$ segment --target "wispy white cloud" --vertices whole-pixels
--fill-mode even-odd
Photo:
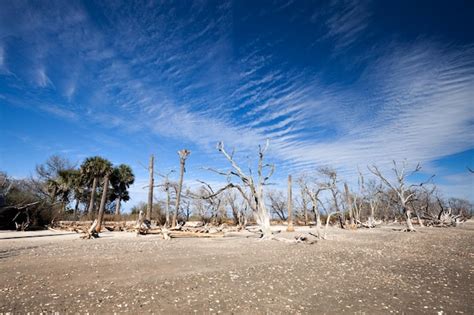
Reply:
[[[367,31],[372,13],[369,7],[370,1],[345,0],[343,1],[331,1],[329,6],[322,10],[318,9],[311,17],[311,22],[325,25],[325,33],[321,38],[333,41],[333,46],[336,51],[346,49],[357,42]]]
[[[47,77],[46,71],[44,67],[39,67],[35,72],[35,80],[37,85],[43,88],[49,86],[54,87],[54,85],[48,76]]]
[[[58,117],[67,119],[72,120],[77,120],[78,118],[78,114],[73,111],[53,105],[41,105],[40,108],[43,111],[54,115]]]

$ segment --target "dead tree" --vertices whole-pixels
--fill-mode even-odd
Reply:
[[[163,224],[167,227],[170,227],[170,213],[171,193],[171,188],[177,185],[169,180],[169,175],[175,171],[171,170],[165,175],[158,173],[157,174],[163,178],[163,180],[162,184],[154,186],[157,187],[161,187],[164,191],[166,196],[165,205],[165,224]],[[175,190],[177,190],[176,187]]]
[[[165,212],[165,226],[168,227],[170,226],[170,182],[167,180],[166,179],[164,186],[165,191],[166,195]]]
[[[352,201],[354,220],[357,225],[363,225],[361,221],[361,216],[364,206],[366,206],[367,202],[366,190],[365,186],[365,182],[363,174],[362,174],[359,169],[358,174],[359,172],[358,180],[359,192],[357,193],[352,193],[351,198],[352,196]],[[373,220],[373,215],[372,218]]]
[[[452,198],[449,200],[447,206],[445,201],[436,194],[435,195],[436,185],[434,188],[430,191],[424,190],[421,198],[419,197],[414,203],[415,205],[421,201],[421,207],[419,204],[419,210],[422,218],[427,226],[440,227],[455,227],[459,224],[467,220],[467,209],[457,208]],[[470,203],[467,201],[463,201],[465,202]]]
[[[410,201],[410,206],[413,210],[417,218],[418,223],[422,228],[424,225],[424,220],[429,221],[428,214],[430,211],[431,196],[433,195],[436,189],[436,186],[433,186],[430,191],[427,186],[423,186],[419,189],[413,190],[414,196]]]
[[[238,196],[235,192],[231,191],[227,191],[225,199],[228,206],[230,206],[231,211],[233,216],[234,223],[237,227],[238,225],[239,230],[244,228],[245,227],[247,222],[246,218],[245,207],[245,203],[240,204],[237,202]]]
[[[151,221],[151,215],[153,207],[153,200],[154,180],[154,156],[152,155],[151,154],[150,158],[148,170],[149,170],[149,183],[148,188],[149,186],[148,197],[148,202],[146,212],[146,219],[150,221]]]
[[[409,204],[415,193],[410,191],[410,187],[407,187],[406,182],[407,173],[406,172],[406,161],[403,161],[402,165],[399,166],[394,160],[393,162],[393,171],[396,177],[394,182],[389,181],[386,176],[381,173],[377,166],[368,167],[369,171],[376,176],[390,189],[395,192],[398,198],[399,205],[400,205],[405,216],[406,220],[407,227],[406,231],[410,232],[415,230],[413,226],[411,218],[412,210]],[[411,175],[417,172],[421,169],[421,166],[418,164],[414,170],[408,175]]]
[[[308,223],[308,206],[307,193],[305,189],[307,186],[306,181],[304,177],[300,177],[297,181],[300,188],[301,200],[301,205],[303,212],[304,225],[306,226]]]
[[[321,222],[320,218],[316,226],[316,234],[312,233],[309,233],[312,235],[320,239],[327,239],[327,232],[329,227],[330,219],[331,221],[331,216],[335,215],[339,213],[339,210],[333,211],[334,212],[329,212],[324,205],[324,204],[319,198],[315,198],[315,202],[320,204],[326,214],[326,220],[325,225],[324,232],[322,235],[321,230]]]
[[[204,187],[201,186],[197,191],[192,194],[196,197],[192,198],[193,203],[193,207],[196,214],[200,219],[203,223],[208,223],[210,216],[208,213],[206,204],[207,202],[203,197],[208,195],[206,194],[208,194]]]
[[[291,175],[288,175],[288,199],[287,203],[288,207],[288,223],[287,232],[294,232],[293,222],[292,215],[292,198],[293,200],[292,193],[292,179]]]
[[[222,209],[223,199],[224,198],[220,198],[219,194],[215,194],[215,192],[212,187],[208,184],[202,181],[197,180],[203,184],[201,191],[204,193],[205,198],[204,198],[208,204],[208,209],[210,209],[210,217],[211,223],[216,224],[220,223],[218,218],[220,210]]]
[[[319,173],[325,176],[326,176],[328,181],[324,184],[324,189],[329,190],[332,196],[334,208],[335,208],[335,214],[338,214],[338,218],[340,226],[343,230],[345,227],[345,221],[343,217],[343,213],[340,208],[339,201],[339,191],[337,185],[337,172],[334,170],[330,168],[320,168]]]
[[[233,177],[239,180],[243,186],[231,182],[226,186],[218,190],[214,195],[219,194],[225,190],[234,188],[238,190],[246,201],[249,207],[252,211],[262,234],[262,239],[273,239],[270,224],[270,216],[265,204],[264,191],[264,187],[273,173],[275,168],[273,164],[264,163],[264,156],[268,148],[269,143],[268,139],[264,147],[259,146],[257,178],[254,178],[251,171],[247,175],[235,161],[232,154],[230,154],[225,150],[223,142],[218,142],[217,149],[221,152],[231,165],[231,170],[224,172],[212,169],[208,169],[226,177],[231,181]],[[250,191],[248,196],[246,190]],[[209,198],[213,196],[208,196],[205,198]],[[264,173],[267,168],[268,172]]]
[[[317,234],[318,233],[319,235],[322,224],[321,221],[321,214],[319,210],[319,205],[321,202],[319,198],[320,193],[326,189],[326,186],[322,185],[316,184],[316,187],[314,189],[310,189],[305,182],[302,187],[304,194],[306,194],[310,198],[312,206],[312,210],[315,218]]]
[[[177,223],[177,219],[180,203],[183,180],[185,169],[185,163],[187,158],[190,154],[191,153],[188,149],[184,149],[177,152],[180,158],[180,176],[177,189],[176,197],[175,210],[173,216],[172,222],[172,226],[175,227]]]
[[[288,218],[287,213],[287,201],[285,201],[285,197],[281,191],[276,191],[272,190],[267,192],[267,197],[268,199],[271,212],[278,217],[279,220],[283,221],[287,221]]]
[[[346,205],[348,209],[349,215],[349,221],[350,227],[354,227],[354,219],[353,215],[354,205],[354,199],[352,194],[346,182],[344,184],[344,193],[345,197]]]
[[[375,219],[376,213],[379,209],[382,202],[381,201],[380,194],[382,193],[382,189],[381,185],[374,181],[369,181],[366,188],[365,182],[363,180],[362,174],[361,176],[362,180],[361,189],[362,197],[358,199],[362,199],[362,204],[365,199],[365,204],[369,207],[369,212],[366,223],[359,223],[364,227],[369,228],[373,228],[378,224],[383,221],[376,221]]]

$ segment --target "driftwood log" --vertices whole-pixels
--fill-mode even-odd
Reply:
[[[86,232],[81,238],[85,239],[98,238],[99,236],[99,234],[96,229],[99,221],[96,219],[90,227]]]

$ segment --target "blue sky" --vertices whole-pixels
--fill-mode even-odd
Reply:
[[[474,176],[467,173],[466,166],[474,167],[474,1],[464,1],[406,1],[237,1],[233,2],[149,1],[0,1],[0,168],[16,178],[32,175],[35,165],[53,154],[61,154],[78,163],[87,156],[101,155],[117,163],[131,164],[137,176],[137,183],[132,189],[132,200],[126,208],[145,197],[146,172],[140,164],[146,164],[150,153],[155,153],[158,171],[165,172],[178,166],[177,149],[191,149],[186,178],[188,185],[194,185],[199,177],[218,185],[219,178],[200,168],[204,166],[227,167],[215,148],[216,141],[223,140],[228,147],[235,147],[245,165],[248,157],[254,157],[258,144],[270,139],[269,159],[277,164],[274,182],[283,181],[287,174],[311,173],[319,166],[331,165],[349,182],[354,181],[358,167],[365,171],[367,164],[375,163],[386,169],[392,159],[421,163],[426,174],[436,174],[436,181],[445,194],[473,200]]]

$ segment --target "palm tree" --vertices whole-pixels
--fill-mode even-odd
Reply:
[[[130,166],[122,164],[114,168],[111,176],[111,180],[113,191],[112,198],[116,200],[116,205],[115,214],[120,216],[120,211],[121,201],[128,201],[130,198],[128,188],[134,183],[135,177],[132,170]]]
[[[59,175],[61,180],[61,192],[63,197],[67,197],[67,203],[71,202],[71,195],[75,200],[74,213],[74,217],[76,217],[78,210],[80,202],[84,200],[84,177],[79,169],[70,169],[61,171]]]
[[[99,156],[95,156],[87,158],[82,164],[81,167],[81,174],[88,183],[92,182],[92,187],[89,206],[87,209],[87,212],[92,212],[94,205],[96,191],[99,180],[104,177],[111,172],[112,166],[111,162]]]
[[[58,196],[59,186],[57,179],[47,179],[46,182],[46,189],[49,195],[51,204],[54,204]]]
[[[61,201],[63,211],[65,211],[67,205],[71,200],[71,196],[73,192],[74,181],[75,171],[77,170],[71,169],[65,169],[67,170],[62,170],[58,172],[58,176],[56,180],[58,189],[57,192],[60,203]]]

